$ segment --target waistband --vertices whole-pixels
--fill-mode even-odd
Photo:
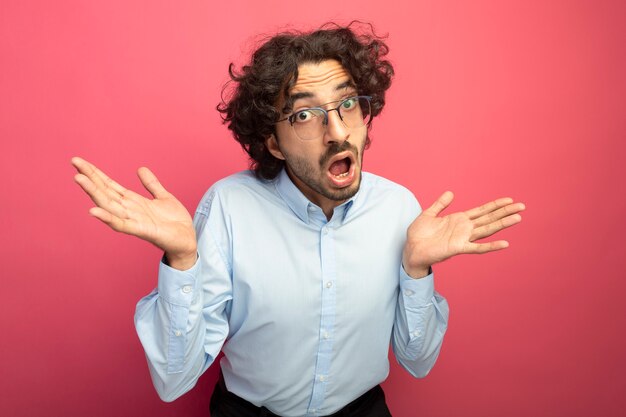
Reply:
[[[211,400],[211,412],[219,416],[229,417],[231,415],[239,417],[282,417],[273,413],[265,407],[258,407],[244,399],[234,394],[227,390],[222,373],[221,372]],[[384,401],[384,393],[380,385],[377,385],[336,412],[323,417],[338,417],[359,416],[371,404],[378,400]]]

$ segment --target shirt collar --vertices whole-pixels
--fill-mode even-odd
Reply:
[[[279,174],[275,182],[275,186],[278,193],[294,213],[304,222],[308,224],[309,223],[308,212],[308,208],[311,203],[293,183],[289,177],[284,167]]]
[[[309,222],[309,207],[313,206],[317,207],[297,188],[288,175],[285,169],[283,168],[277,177],[275,184],[276,189],[278,193],[299,219],[308,224]],[[339,214],[340,221],[343,222],[355,199],[360,194],[360,189],[356,195],[339,206],[335,208],[335,215]]]

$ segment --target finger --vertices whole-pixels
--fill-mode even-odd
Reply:
[[[121,206],[119,198],[106,193],[100,188],[95,185],[88,177],[83,174],[76,174],[74,177],[75,182],[80,186],[96,205],[121,217],[125,217],[125,209]]]
[[[435,216],[440,214],[444,209],[448,207],[453,200],[454,196],[451,191],[446,191],[427,209],[423,211],[428,215]]]
[[[76,156],[71,158],[71,164],[78,170],[80,170],[82,165],[88,162],[82,158]]]
[[[89,162],[78,157],[72,158],[72,163],[77,169],[81,173],[89,178],[97,187],[102,188],[103,192],[107,193],[114,199],[118,199],[118,197],[124,195],[127,190],[118,183],[109,177],[97,167]]]
[[[522,219],[520,214],[514,214],[480,227],[474,229],[470,238],[470,241],[478,240],[492,235],[504,229],[512,226],[520,222]]]
[[[138,171],[139,178],[146,189],[156,198],[165,198],[170,195],[158,180],[156,176],[146,167],[141,167]]]
[[[86,176],[92,182],[97,186],[104,185],[102,180],[99,176],[95,169],[95,166],[89,162],[81,158],[75,157],[72,159],[72,163],[80,173]]]
[[[103,184],[110,188],[119,194],[122,195],[128,190],[109,177],[103,172],[95,166],[93,164],[92,167],[97,176],[99,177]]]
[[[466,215],[472,220],[512,203],[513,199],[507,197],[503,198],[500,198],[485,204],[479,207],[474,208],[466,211]]]
[[[100,207],[94,207],[89,210],[89,214],[105,223],[115,231],[130,234],[129,221],[118,217],[114,215],[106,210]]]
[[[508,247],[509,243],[503,239],[498,241],[489,242],[481,243],[468,243],[462,252],[465,254],[482,254],[495,251],[504,249]]]
[[[521,203],[507,205],[501,208],[486,214],[474,220],[474,226],[478,227],[494,222],[503,218],[522,211],[525,209],[525,204]]]

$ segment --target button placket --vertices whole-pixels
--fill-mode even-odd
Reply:
[[[335,324],[336,304],[336,265],[334,243],[334,235],[337,231],[327,224],[319,229],[320,236],[321,276],[320,288],[321,290],[321,316],[319,332],[319,338],[315,371],[315,378],[313,384],[313,390],[308,410],[309,414],[316,414],[316,412],[323,408],[329,375],[332,356],[334,324]]]

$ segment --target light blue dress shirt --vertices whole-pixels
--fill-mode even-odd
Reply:
[[[314,416],[331,414],[386,379],[389,371],[388,352],[390,341],[398,362],[414,376],[423,377],[430,371],[438,356],[448,320],[448,302],[435,292],[432,275],[416,280],[406,275],[401,265],[401,255],[408,227],[421,210],[411,191],[381,177],[363,172],[360,190],[353,198],[336,208],[330,220],[298,190],[283,170],[275,180],[261,181],[247,170],[219,181],[204,195],[195,214],[194,221],[198,243],[198,260],[190,270],[178,271],[161,262],[159,269],[158,287],[138,302],[135,318],[136,329],[145,350],[155,388],[163,400],[172,401],[192,388],[201,374],[211,365],[222,349],[224,356],[220,363],[228,390],[258,406],[262,405],[282,416]]]

